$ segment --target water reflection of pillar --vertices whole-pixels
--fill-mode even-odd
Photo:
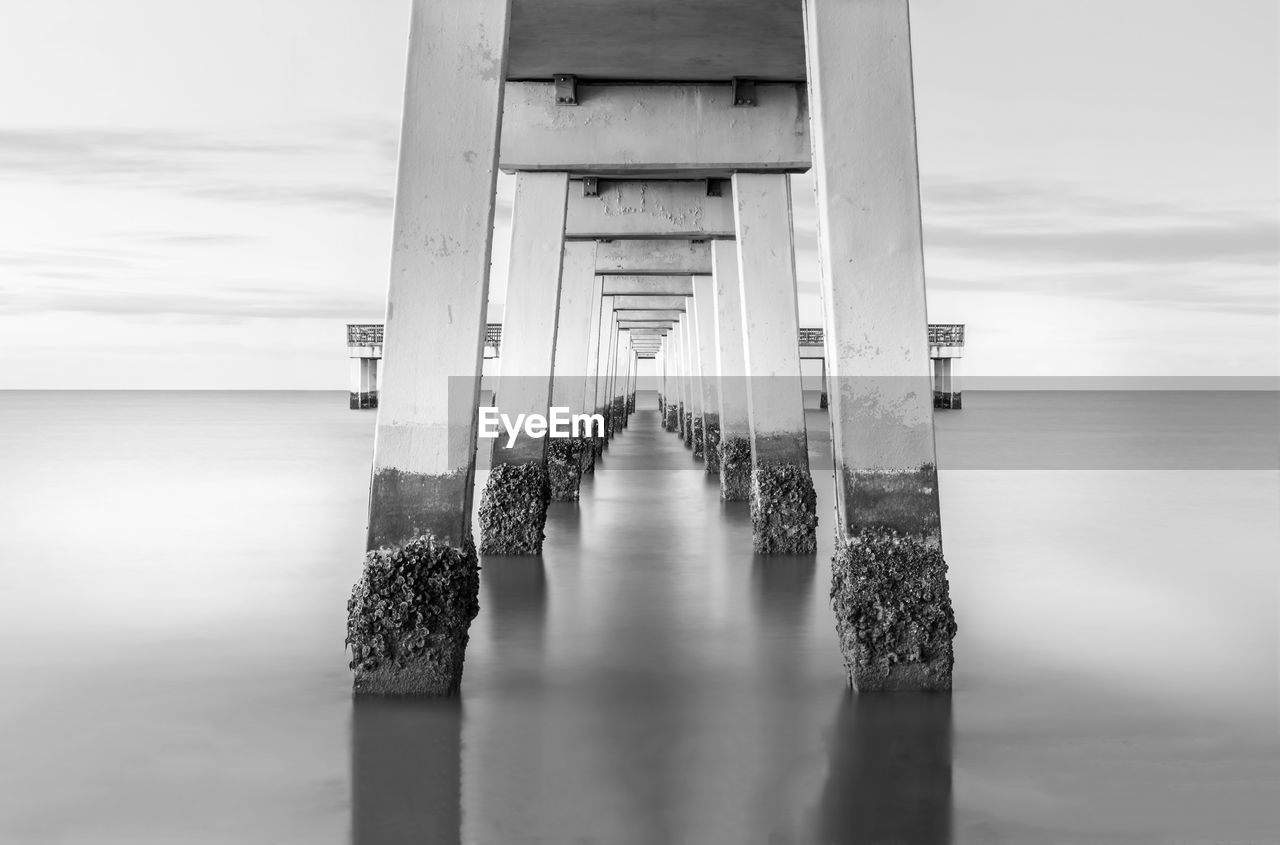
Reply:
[[[353,698],[351,752],[352,810],[352,845],[406,845],[428,842],[438,845],[461,842],[461,745],[462,703],[457,699],[438,699],[361,696]]]
[[[754,759],[743,761],[742,769],[750,773],[750,779],[738,792],[746,804],[741,809],[744,817],[751,820],[751,829],[769,833],[769,841],[797,841],[796,832],[803,827],[803,818],[795,810],[810,798],[797,795],[796,772],[802,768],[801,760],[812,754],[813,735],[825,716],[817,711],[815,696],[802,692],[812,687],[811,660],[805,659],[812,607],[816,564],[815,555],[775,556],[754,554],[751,575],[751,628],[755,636],[755,687],[750,697],[753,722],[748,734],[757,738],[751,745]]]
[[[485,556],[482,561],[480,598],[483,617],[487,617],[490,642],[488,653],[495,664],[493,669],[496,674],[491,682],[500,685],[517,677],[540,673],[544,649],[547,586],[543,559],[539,557],[507,556]]]
[[[832,733],[829,772],[820,803],[814,841],[824,843],[911,843],[921,845],[946,845],[952,841],[952,722],[950,694],[937,692],[857,693],[846,691],[841,697]]]

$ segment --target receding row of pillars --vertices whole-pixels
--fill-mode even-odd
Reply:
[[[790,86],[760,87],[754,134],[723,132],[735,124],[726,111],[714,127],[724,146],[687,165],[726,172],[729,185],[654,174],[688,155],[675,137],[650,160],[638,161],[617,138],[661,139],[684,125],[671,120],[630,125],[631,115],[682,114],[690,96],[701,98],[698,121],[719,114],[720,93],[648,86],[641,109],[634,87],[603,87],[582,108],[615,103],[607,115],[577,120],[567,113],[506,127],[517,136],[555,141],[508,154],[503,125],[504,59],[510,3],[498,0],[451,4],[414,0],[365,568],[349,606],[349,641],[358,693],[451,694],[461,682],[468,626],[478,609],[478,563],[471,522],[479,395],[499,139],[517,177],[497,405],[507,416],[546,414],[554,403],[607,416],[607,436],[625,427],[633,402],[637,351],[662,355],[663,409],[673,427],[720,476],[725,498],[750,499],[755,549],[762,554],[812,553],[817,521],[803,410],[789,176],[796,162],[777,160],[770,138],[790,150],[802,125],[810,140],[817,196],[821,284],[836,492],[832,601],[848,678],[857,689],[949,689],[954,629],[941,544],[906,0],[805,0],[808,95]],[[548,500],[571,497],[604,443],[523,433],[493,441],[492,466],[479,503],[479,554],[538,554],[541,549]],[[606,242],[710,241],[711,273],[688,273],[692,294],[675,301],[607,292],[598,260]],[[526,85],[521,108],[554,109],[553,105]]]

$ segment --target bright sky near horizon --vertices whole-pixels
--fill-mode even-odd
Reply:
[[[344,321],[381,319],[385,304],[392,198],[409,0],[111,0],[0,1],[0,355],[6,363],[0,388],[346,388]],[[966,375],[1280,375],[1278,173],[1278,9],[1274,0],[914,0],[912,16],[930,319],[969,325]],[[810,179],[797,176],[794,194],[802,324],[819,325],[815,223]],[[491,300],[504,296],[512,179],[501,179]]]

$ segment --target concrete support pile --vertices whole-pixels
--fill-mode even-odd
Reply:
[[[511,260],[504,324],[501,376],[497,393],[499,410],[513,420],[523,415],[549,415],[563,259],[565,211],[568,193],[568,176],[564,173],[519,173],[513,210]],[[541,553],[547,505],[551,494],[546,431],[535,435],[523,428],[511,442],[503,438],[493,439],[492,468],[482,496],[479,514],[482,554],[516,555]],[[562,472],[567,472],[567,463],[578,464],[576,455],[558,457]]]
[[[806,0],[805,8],[823,296],[832,389],[830,397],[837,498],[837,548],[833,564],[832,605],[850,684],[860,690],[951,689],[955,624],[941,540],[932,409],[907,2],[903,0],[849,3],[832,0]]]
[[[744,355],[740,282],[738,272],[736,243],[728,241],[716,241],[713,250],[713,273],[715,304],[715,341],[718,352],[717,367],[720,436],[719,451],[720,490],[723,501],[749,501],[751,486],[751,448],[747,391],[747,373]]]
[[[933,402],[935,408],[958,410],[962,408],[962,393],[959,387],[959,380],[955,377],[954,364],[957,359],[953,357],[936,357],[932,359],[933,373]]]
[[[699,376],[703,412],[701,430],[701,455],[704,459],[706,472],[718,475],[720,467],[719,450],[721,435],[717,345],[715,337],[715,303],[713,278],[709,276],[699,276],[694,279],[693,320],[697,328],[700,369]],[[699,454],[699,450],[695,449],[695,455]]]
[[[455,8],[420,2],[413,6],[397,188],[382,386],[376,431],[366,558],[348,605],[348,638],[356,693],[448,695],[459,691],[470,622],[478,611],[478,563],[470,528],[473,476],[501,105],[504,45],[499,41],[507,30],[509,4],[503,0],[478,0]],[[447,119],[441,113],[442,104],[453,104]],[[448,320],[442,315],[441,303],[448,303]]]
[[[378,407],[378,371],[379,359],[374,357],[352,357],[351,362],[351,368],[350,409],[365,409]]]
[[[568,415],[587,413],[585,401],[592,310],[594,305],[595,269],[595,243],[588,241],[572,241],[564,244],[555,346],[551,407],[564,409]],[[577,435],[563,438],[548,438],[546,448],[546,456],[550,496],[553,501],[578,501],[581,476],[590,458],[590,443]]]
[[[790,186],[786,175],[735,173],[733,187],[738,231],[738,260],[746,368],[752,467],[751,508],[755,551],[768,554],[802,554],[816,552],[816,496],[809,470],[798,340],[798,319],[791,225]]]

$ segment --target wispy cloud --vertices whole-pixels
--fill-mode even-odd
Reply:
[[[351,212],[385,214],[391,208],[397,131],[392,123],[375,123],[300,128],[270,137],[249,137],[178,131],[128,132],[89,128],[46,130],[0,129],[0,178],[78,185],[96,185],[132,189],[169,191],[217,200],[261,204],[305,205]]]
[[[0,290],[0,310],[10,314],[45,312],[60,312],[105,315],[197,317],[205,319],[298,318],[327,318],[338,319],[372,317],[381,313],[384,304],[379,296],[340,292],[307,292],[267,286],[227,288],[210,291],[198,285],[185,286],[177,279],[169,291],[131,289],[87,290],[82,286],[51,283],[34,290]]]
[[[1187,208],[1159,202],[1082,194],[1065,187],[1031,183],[965,181],[936,178],[924,180],[925,240],[931,286],[956,290],[1022,292],[1229,312],[1274,314],[1277,309],[1276,271],[1280,261],[1280,225],[1274,208],[1222,207]]]

